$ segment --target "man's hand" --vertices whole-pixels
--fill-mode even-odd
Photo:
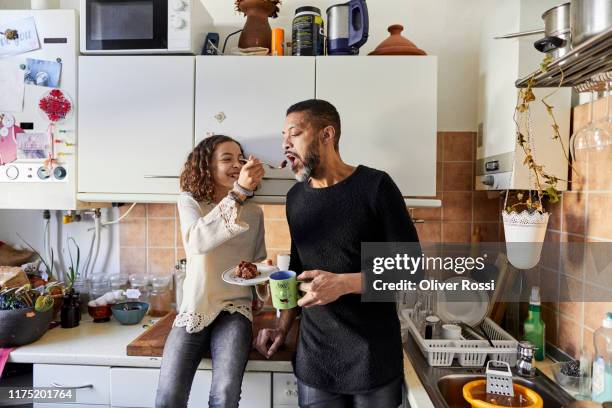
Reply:
[[[324,305],[332,302],[338,299],[342,295],[359,291],[355,284],[355,277],[359,280],[356,284],[361,285],[359,273],[340,274],[319,270],[309,270],[300,274],[297,279],[305,282],[300,284],[300,290],[307,292],[302,298],[298,300],[298,305],[302,307],[307,307],[317,305]]]
[[[269,359],[285,342],[286,335],[283,330],[279,329],[273,329],[265,328],[260,330],[254,342],[254,347],[265,357]],[[268,347],[269,342],[272,344]]]

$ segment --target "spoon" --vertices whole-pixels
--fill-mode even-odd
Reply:
[[[271,169],[282,169],[286,167],[288,162],[286,161],[288,160],[283,160],[279,166],[274,166],[270,164],[265,162],[260,162],[264,165],[265,165]],[[245,164],[249,161],[245,159],[239,159],[240,162],[244,164]]]

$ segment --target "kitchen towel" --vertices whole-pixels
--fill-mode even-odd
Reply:
[[[13,347],[11,348],[0,348],[0,378],[2,378],[2,374],[7,361],[8,361],[9,356],[11,351],[12,351],[17,347]]]

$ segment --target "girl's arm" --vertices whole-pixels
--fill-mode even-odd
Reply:
[[[232,238],[248,230],[249,225],[239,220],[240,206],[231,197],[226,197],[207,214],[202,216],[201,208],[197,201],[189,193],[181,193],[178,200],[178,210],[180,219],[181,231],[186,254],[205,254]]]

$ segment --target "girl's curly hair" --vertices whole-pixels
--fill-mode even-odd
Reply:
[[[213,152],[218,145],[225,142],[233,142],[237,144],[244,155],[242,147],[239,142],[228,136],[222,135],[213,135],[202,140],[193,150],[188,156],[186,163],[184,164],[180,179],[180,187],[182,191],[191,193],[194,199],[199,202],[203,201],[209,204],[213,201],[214,193],[214,183],[211,166]]]

